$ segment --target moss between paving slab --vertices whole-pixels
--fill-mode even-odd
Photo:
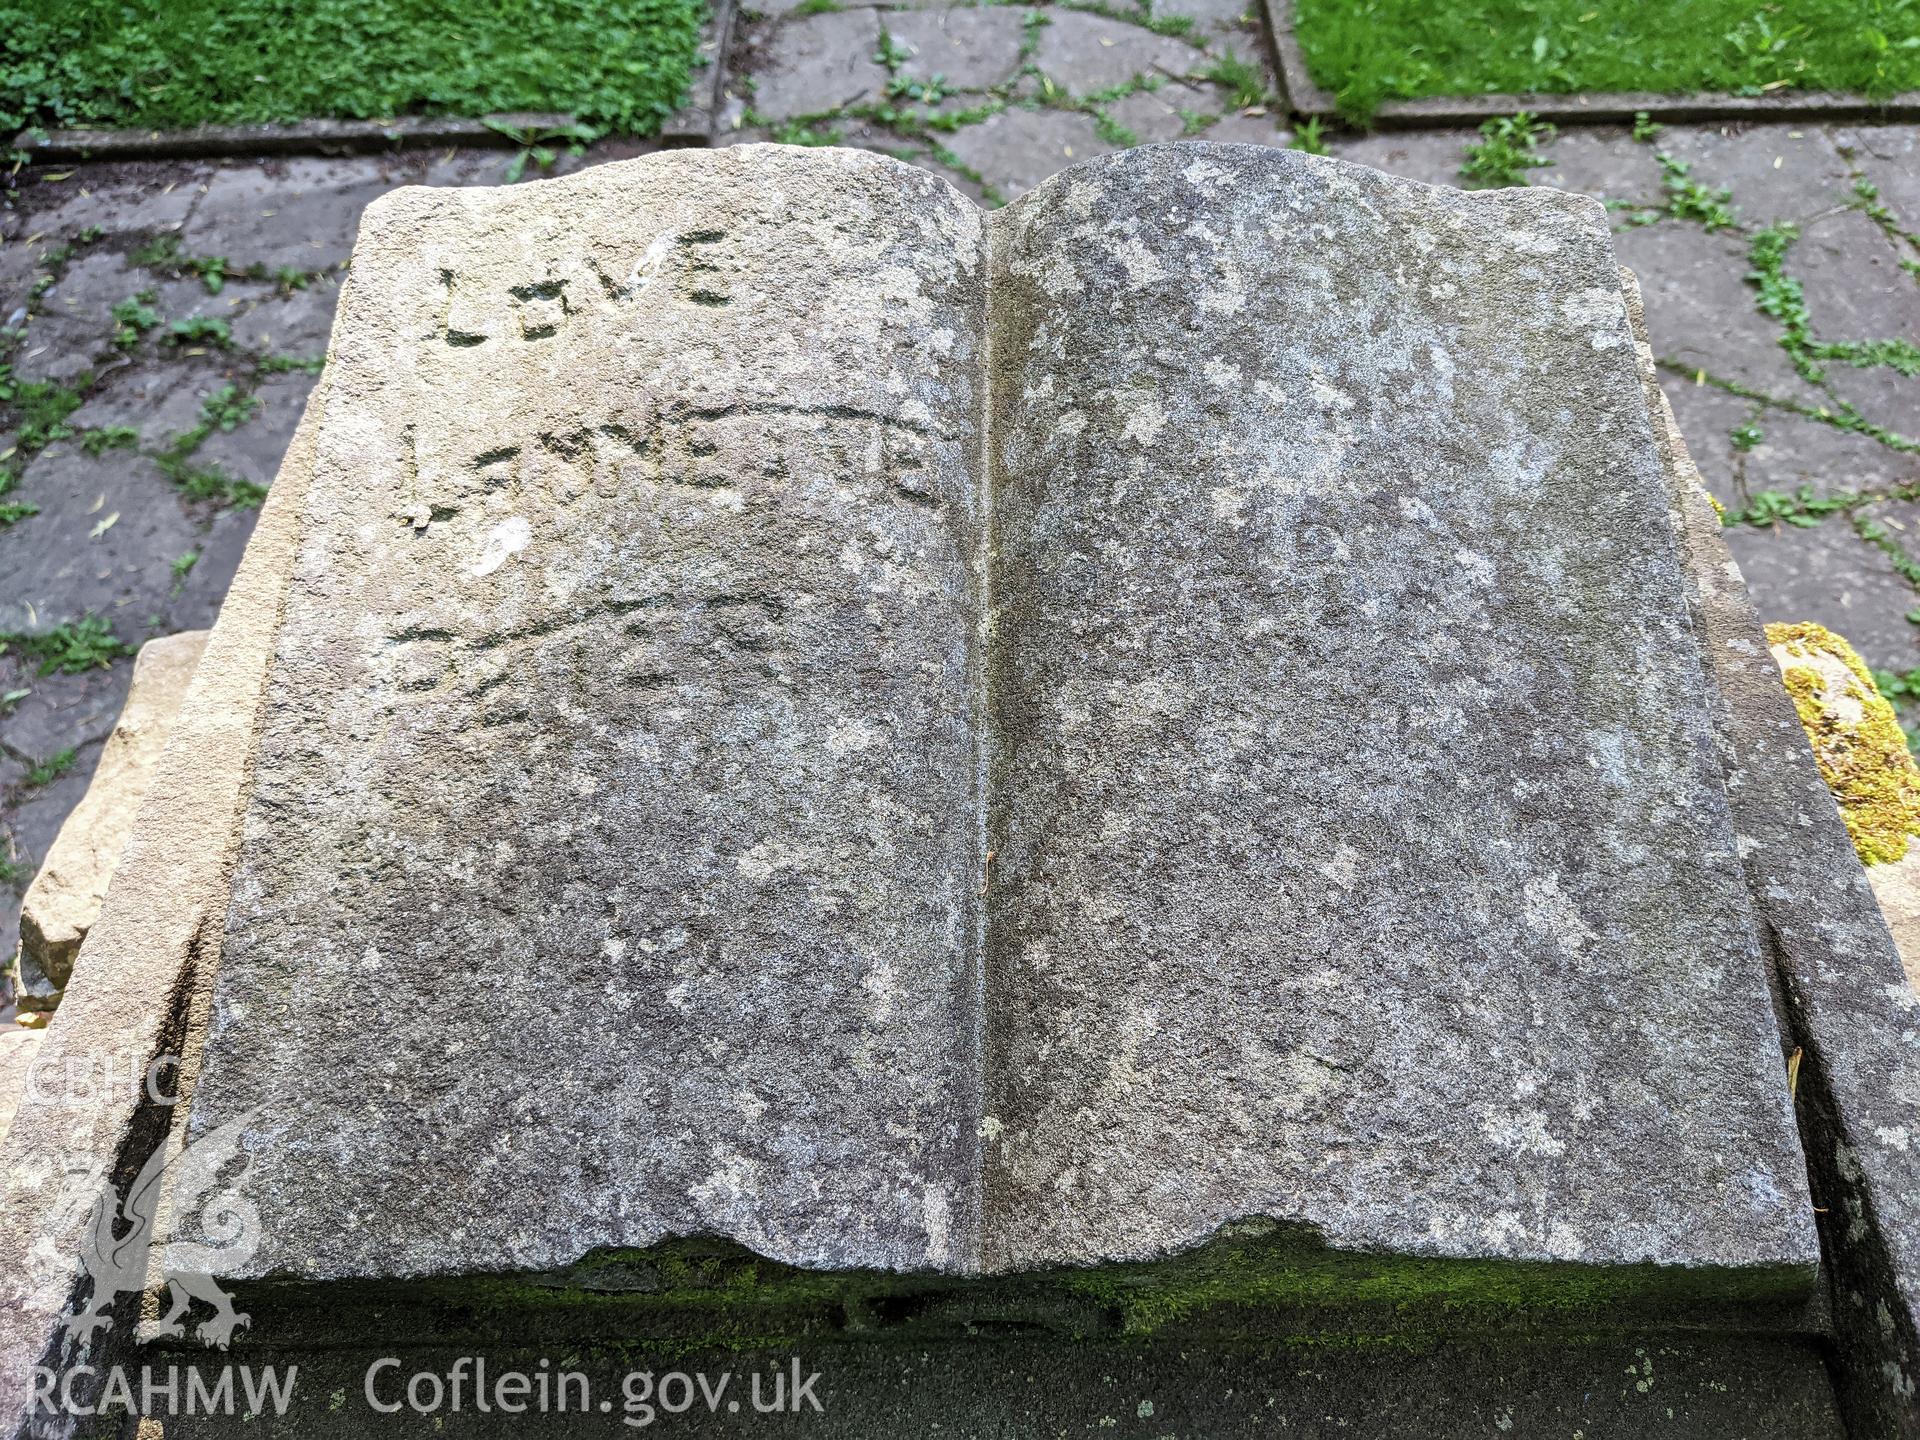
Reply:
[[[838,1337],[916,1341],[942,1335],[1047,1331],[1074,1338],[1180,1334],[1254,1336],[1317,1344],[1419,1344],[1438,1337],[1519,1329],[1573,1335],[1614,1333],[1624,1329],[1697,1324],[1791,1330],[1803,1325],[1812,1272],[1786,1265],[1722,1269],[1449,1260],[1336,1252],[1320,1244],[1309,1226],[1246,1221],[1190,1252],[1159,1262],[959,1280],[876,1272],[819,1273],[773,1262],[724,1241],[680,1241],[641,1251],[600,1251],[563,1274],[380,1282],[266,1283],[243,1287],[235,1300],[255,1317],[247,1343],[282,1346],[322,1342],[341,1333],[343,1314],[371,1341],[428,1328],[439,1337],[485,1340],[537,1332],[545,1340],[619,1340],[639,1350],[676,1351],[780,1345]]]
[[[1507,0],[1295,0],[1295,33],[1313,79],[1335,95],[1344,115],[1362,121],[1387,100],[1503,93],[1645,92],[1765,95],[1787,90],[1851,92],[1878,99],[1920,87],[1920,9],[1905,0],[1801,0],[1793,6],[1763,6],[1752,0],[1687,0],[1656,6],[1640,0],[1538,0],[1523,6]]]
[[[685,97],[706,5],[700,0],[603,0],[599,3],[473,6],[446,0],[308,0],[294,7],[265,0],[229,0],[217,6],[182,0],[15,0],[0,4],[0,134],[22,128],[131,127],[147,129],[286,121],[310,118],[387,119],[406,114],[477,115],[516,111],[567,112],[598,133],[654,134]]]

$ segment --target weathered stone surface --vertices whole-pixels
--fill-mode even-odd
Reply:
[[[1339,1249],[1422,1257],[1677,1266],[1696,1287],[1804,1284],[1815,1255],[1783,1068],[1718,775],[1658,469],[1600,208],[1553,192],[1462,197],[1298,154],[1178,145],[1075,171],[990,220],[921,172],[848,152],[733,147],[486,194],[403,191],[371,211],[343,300],[284,625],[276,648],[190,1133],[247,1117],[263,1242],[232,1274],[315,1278],[560,1268],[599,1248],[714,1235],[801,1265],[974,1273],[1174,1255],[1236,1221],[1293,1222]]]
[[[188,632],[149,641],[136,658],[126,704],[96,763],[86,797],[70,814],[24,898],[20,920],[19,1001],[22,1009],[48,1010],[57,1007],[82,944],[98,915],[138,811],[205,644],[206,632]]]
[[[4,1139],[21,1102],[25,1097],[32,1067],[45,1033],[42,1029],[28,1030],[10,1026],[0,1032],[0,1143]]]
[[[253,1273],[355,1274],[555,1267],[598,1247],[710,1232],[810,1265],[964,1266],[978,1236],[971,898],[980,886],[975,826],[975,444],[982,288],[980,214],[930,175],[872,155],[743,148],[666,156],[509,191],[399,191],[371,210],[342,302],[303,540],[260,737],[255,792],[193,1121],[197,1134],[274,1100],[255,1174],[265,1237]],[[291,1005],[263,1048],[259,1019]]]
[[[1737,1265],[1812,1261],[1799,1152],[1720,781],[1686,602],[1601,206],[1551,191],[1463,195],[1295,154],[1200,146],[1148,149],[1059,177],[995,219],[995,457],[994,900],[988,934],[988,1263],[1024,1265],[1160,1252],[1249,1213],[1306,1221],[1338,1247],[1409,1253]]]
[[[1690,574],[1696,639],[1712,678],[1717,737],[1741,853],[1777,980],[1787,1040],[1796,1051],[1797,1104],[1833,1295],[1837,1386],[1852,1434],[1920,1435],[1920,1414],[1914,1403],[1920,1351],[1920,1150],[1912,1146],[1920,1073],[1920,997],[1905,981],[1901,960],[1800,724],[1669,407],[1660,393],[1631,275],[1627,279],[1647,401]]]
[[[297,435],[239,576],[221,614],[125,851],[120,874],[88,939],[80,977],[46,1032],[40,1060],[46,1074],[142,1075],[156,1059],[179,1050],[197,995],[203,1002],[226,908],[264,674],[299,532],[293,522],[311,466],[311,444]],[[158,1143],[150,1108],[124,1086],[94,1085],[18,1112],[0,1150],[0,1423],[16,1426],[32,1405],[34,1367],[110,1363],[126,1354],[138,1305],[134,1293],[119,1295],[110,1328],[77,1337],[63,1323],[85,1300],[90,1282],[81,1249],[93,1208],[117,1184],[116,1165],[143,1163]],[[61,1434],[72,1428],[42,1418],[40,1434]]]

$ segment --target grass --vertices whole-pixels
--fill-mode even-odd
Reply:
[[[1907,0],[1681,0],[1656,5],[1640,0],[1296,0],[1296,34],[1312,75],[1336,96],[1348,117],[1364,121],[1383,101],[1441,95],[1589,91],[1714,92],[1751,96],[1786,89],[1854,91],[1878,98],[1920,87],[1920,4]]]
[[[216,5],[187,0],[0,0],[0,133],[24,126],[169,128],[196,124],[288,121],[312,117],[384,119],[404,114],[478,115],[506,111],[563,112],[602,133],[652,134],[683,100],[705,8],[701,0],[572,0],[466,5],[450,0],[228,0]]]

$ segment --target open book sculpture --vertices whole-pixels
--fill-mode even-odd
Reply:
[[[763,147],[663,155],[520,188],[397,191],[368,210],[328,364],[207,664],[244,712],[192,855],[173,859],[171,943],[112,897],[101,931],[193,954],[188,1113],[171,1144],[243,1126],[257,1241],[222,1274],[240,1282],[548,1274],[674,1241],[725,1241],[790,1267],[940,1278],[1121,1267],[1281,1232],[1381,1268],[1511,1265],[1553,1291],[1800,1307],[1821,1258],[1785,1055],[1768,976],[1783,927],[1747,872],[1784,861],[1729,787],[1749,731],[1801,783],[1771,713],[1741,721],[1737,649],[1715,651],[1716,545],[1636,339],[1600,204],[1544,189],[1467,196],[1289,152],[1185,144],[1140,150],[1072,170],[989,215],[931,175],[870,154]]]

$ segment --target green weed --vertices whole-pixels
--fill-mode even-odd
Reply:
[[[1548,166],[1551,162],[1539,152],[1538,146],[1554,137],[1556,128],[1525,111],[1513,116],[1489,120],[1480,127],[1481,139],[1467,146],[1459,174],[1475,189],[1525,186],[1527,170]]]
[[[93,668],[107,668],[117,659],[134,654],[135,647],[118,640],[109,621],[97,615],[87,615],[78,620],[64,622],[41,634],[0,634],[0,654],[12,650],[31,660],[38,661],[38,674],[43,676],[54,673],[77,674]]]
[[[77,758],[77,750],[69,747],[30,766],[23,778],[26,786],[36,788],[50,784],[71,770]]]
[[[1258,63],[1244,59],[1229,50],[1200,73],[1202,78],[1219,86],[1231,96],[1235,107],[1242,109],[1256,107],[1264,102],[1268,93],[1265,73]]]

